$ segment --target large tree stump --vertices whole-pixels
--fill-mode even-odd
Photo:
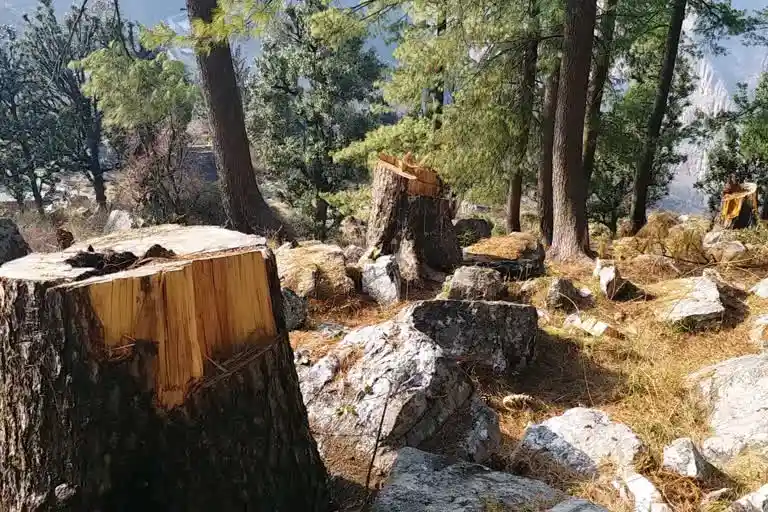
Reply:
[[[85,242],[62,253],[33,254],[0,266],[0,510],[11,512],[37,510],[167,510],[172,511],[251,510],[277,511],[324,510],[328,504],[325,471],[310,433],[284,324],[275,260],[261,238],[212,227],[162,227],[120,232],[91,242],[93,253]],[[71,266],[97,261],[97,268]]]
[[[462,254],[452,221],[452,210],[450,201],[442,196],[442,185],[434,172],[401,162],[397,165],[383,155],[374,172],[372,195],[373,201],[366,238],[369,249],[375,248],[382,254],[397,254],[404,260],[415,260],[415,266],[420,267],[424,265],[434,270],[451,271],[462,262]],[[414,278],[412,270],[407,269],[402,273],[409,278]],[[403,257],[403,251],[410,253],[407,257]]]

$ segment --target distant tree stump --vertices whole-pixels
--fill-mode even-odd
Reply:
[[[376,248],[383,254],[397,254],[406,249],[411,253],[407,259],[414,260],[418,266],[425,265],[435,270],[450,271],[461,264],[462,254],[452,221],[453,209],[450,200],[443,198],[443,186],[438,177],[433,171],[382,156],[374,172],[372,195],[373,201],[366,238],[369,249]],[[416,269],[404,269],[403,275],[411,280]]]
[[[275,260],[261,238],[212,227],[163,227],[124,231],[96,240],[75,246],[63,253],[32,254],[0,267],[0,511],[17,512],[35,510],[111,511],[134,510],[203,511],[217,510],[316,511],[327,510],[326,474],[310,432],[284,324]],[[69,264],[96,259],[100,268],[74,267]]]

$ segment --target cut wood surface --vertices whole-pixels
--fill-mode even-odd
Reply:
[[[0,267],[0,277],[36,281],[53,281],[60,290],[86,300],[100,327],[99,345],[91,349],[117,355],[122,347],[130,347],[138,340],[153,341],[158,347],[158,362],[156,389],[159,403],[168,406],[180,405],[189,382],[203,377],[205,362],[232,356],[232,346],[262,343],[275,337],[276,331],[263,254],[264,238],[206,227],[163,226],[146,230],[122,232],[75,246],[65,252],[46,254],[34,254]],[[141,256],[155,243],[176,253],[175,259],[154,259],[143,265],[83,280],[77,279],[93,268],[74,268],[65,260],[90,246],[97,252],[104,250],[127,251]]]
[[[162,226],[116,233],[51,254],[32,254],[0,266],[0,510],[11,512],[67,510],[145,510],[197,511],[220,510],[327,510],[326,475],[310,432],[285,327],[276,261],[262,238],[214,227]]]

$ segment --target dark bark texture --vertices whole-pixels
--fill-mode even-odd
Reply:
[[[222,190],[223,205],[232,228],[245,233],[256,233],[280,238],[292,236],[291,230],[276,217],[263,198],[258,187],[251,159],[240,92],[237,83],[230,45],[224,43],[212,44],[210,51],[198,51],[197,58],[209,110],[209,116]],[[187,0],[187,8],[190,19],[200,19],[210,23],[217,0]]]
[[[586,99],[596,14],[596,0],[568,0],[566,4],[563,52],[558,96],[553,157],[553,214],[554,226],[551,253],[554,258],[564,260],[586,256],[589,251],[589,243],[586,213],[586,198],[587,186],[583,172],[582,155]]]
[[[206,377],[191,388],[182,406],[168,410],[157,408],[153,391],[157,344],[138,340],[124,350],[107,353],[100,338],[102,329],[89,304],[87,288],[60,286],[60,282],[0,278],[3,296],[0,302],[0,509],[9,512],[36,511],[122,511],[149,510],[180,511],[243,510],[266,511],[327,511],[326,475],[309,428],[282,316],[281,297],[273,256],[266,261],[271,280],[270,289],[280,335],[268,345],[250,345],[206,370]]]
[[[541,121],[541,139],[538,175],[538,208],[540,233],[547,247],[552,244],[553,230],[553,193],[552,189],[553,155],[554,134],[559,84],[560,64],[559,58],[554,64],[553,70],[547,77],[545,85],[543,109]]]
[[[451,218],[452,208],[449,200],[439,197],[412,196],[407,193],[408,185],[407,179],[386,169],[377,169],[374,174],[373,189],[373,207],[371,211],[366,238],[368,248],[378,248],[382,254],[398,254],[402,245],[406,245],[410,247],[420,265],[425,265],[432,269],[444,271],[450,271],[462,263],[462,253]]]
[[[585,122],[585,128],[583,156],[584,174],[588,186],[594,169],[597,144],[600,126],[601,108],[604,90],[612,62],[614,33],[616,20],[616,11],[618,0],[606,0],[599,27],[599,39],[596,45],[594,64],[589,86],[587,104],[587,112]]]
[[[507,197],[507,232],[521,232],[520,213],[523,174],[525,170],[530,128],[533,116],[533,103],[536,84],[536,71],[538,59],[538,48],[540,35],[538,30],[534,30],[529,36],[525,44],[521,63],[522,79],[520,84],[519,97],[514,109],[519,109],[520,132],[512,150],[511,161],[511,169]],[[532,7],[529,13],[529,20],[532,26],[538,27],[538,10],[535,2],[531,2]]]
[[[651,183],[651,174],[661,128],[673,80],[679,45],[686,8],[687,0],[673,0],[671,17],[666,40],[665,53],[655,98],[653,110],[648,122],[643,149],[636,166],[632,205],[630,214],[632,234],[636,233],[647,223],[647,203],[648,189]]]

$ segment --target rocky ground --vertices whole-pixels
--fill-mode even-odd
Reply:
[[[704,233],[695,232],[701,239],[693,250],[707,251],[706,262],[660,255],[651,244],[622,259],[590,265],[541,264],[537,250],[499,257],[499,250],[520,237],[493,237],[473,247],[492,254],[494,261],[523,262],[524,280],[481,266],[484,260],[474,254],[471,265],[440,282],[408,288],[389,261],[346,261],[351,271],[322,267],[321,260],[341,265],[338,253],[361,255],[361,251],[327,246],[328,256],[299,271],[296,264],[283,269],[283,280],[302,283],[304,298],[322,290],[323,300],[292,297],[297,329],[291,333],[301,385],[312,428],[335,482],[339,510],[414,511],[580,510],[641,511],[768,511],[768,356],[763,351],[768,339],[768,283],[760,242],[729,249],[708,249]],[[348,294],[348,276],[368,293]],[[714,243],[733,238],[726,232]],[[334,286],[345,292],[334,297]],[[324,249],[314,244],[313,255]]]
[[[594,230],[595,249],[603,258],[592,264],[562,264],[546,261],[544,251],[530,234],[487,237],[491,228],[480,221],[462,223],[465,266],[448,275],[428,271],[418,283],[405,280],[396,258],[377,255],[358,246],[304,242],[275,248],[297,371],[313,433],[332,477],[337,510],[494,512],[501,511],[768,511],[768,235],[764,227],[736,232],[711,232],[705,221],[661,215],[637,236],[611,240]],[[55,245],[47,236],[33,242],[30,229],[8,222],[0,231],[0,262]],[[116,211],[87,228],[107,232],[133,228],[139,223],[127,213]],[[365,227],[355,225],[345,240],[361,239]]]

